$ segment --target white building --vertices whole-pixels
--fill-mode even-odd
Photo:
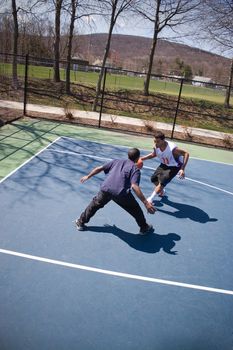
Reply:
[[[199,76],[194,76],[192,80],[192,85],[197,86],[205,86],[209,84],[207,83],[213,83],[212,79],[207,77]]]

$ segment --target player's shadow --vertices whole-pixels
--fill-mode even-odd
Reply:
[[[188,218],[193,221],[201,223],[214,222],[215,222],[219,219],[214,218],[210,218],[208,214],[206,212],[199,208],[194,206],[181,203],[174,202],[169,200],[167,196],[165,196],[159,201],[155,201],[154,203],[158,211],[173,216],[177,218]],[[165,204],[177,210],[173,212],[160,208]]]
[[[177,251],[172,250],[176,244],[175,242],[180,240],[182,238],[178,234],[174,233],[169,233],[165,235],[161,235],[153,233],[147,235],[133,234],[126,231],[120,229],[114,225],[105,225],[103,226],[88,226],[88,231],[103,233],[109,233],[114,235],[118,237],[125,242],[131,247],[137,250],[148,253],[157,253],[161,250],[168,254],[175,255],[177,254]]]

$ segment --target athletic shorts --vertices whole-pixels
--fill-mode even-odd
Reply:
[[[180,167],[172,166],[168,166],[164,164],[161,163],[154,173],[151,177],[151,182],[155,184],[156,186],[160,183],[164,187],[176,176],[180,169]]]

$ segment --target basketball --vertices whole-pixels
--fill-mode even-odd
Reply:
[[[140,169],[142,169],[143,165],[143,162],[140,157],[136,164],[136,166]]]

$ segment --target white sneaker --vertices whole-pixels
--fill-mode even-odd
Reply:
[[[147,201],[151,203],[152,204],[155,199],[156,195],[156,194],[154,191],[147,199]]]
[[[164,188],[158,195],[159,197],[163,197],[164,196],[166,191],[165,190]]]
[[[154,195],[153,197],[149,197],[148,196],[147,201],[152,204],[154,199]]]

